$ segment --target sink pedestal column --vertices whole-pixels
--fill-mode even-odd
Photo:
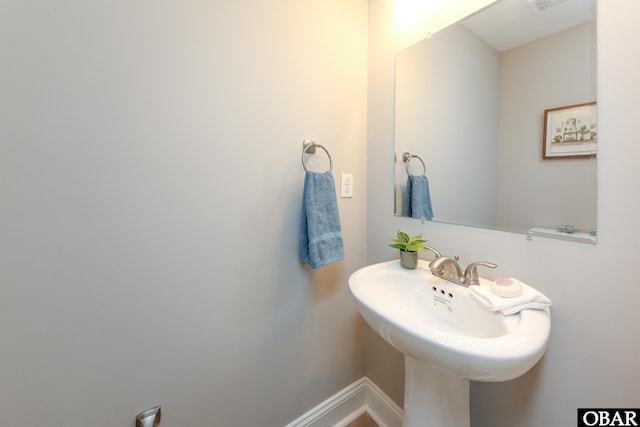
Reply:
[[[457,377],[434,368],[424,362],[417,360],[405,355],[405,383],[404,414],[403,427],[470,427],[469,395],[470,383],[468,379]]]

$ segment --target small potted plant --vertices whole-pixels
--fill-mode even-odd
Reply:
[[[400,259],[402,267],[408,269],[414,269],[417,267],[418,257],[418,252],[425,251],[424,244],[427,241],[422,239],[422,234],[411,237],[404,232],[398,231],[397,234],[397,238],[392,238],[393,244],[389,244],[389,246],[400,250]]]
[[[591,132],[589,130],[586,125],[585,127],[584,124],[582,127],[578,129],[578,133],[581,135],[580,139],[583,140],[585,140],[585,135]]]

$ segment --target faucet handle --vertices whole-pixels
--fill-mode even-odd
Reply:
[[[480,285],[477,269],[478,266],[482,266],[490,268],[496,268],[497,266],[496,264],[482,261],[477,261],[469,264],[466,268],[464,274],[464,281],[466,286],[475,285]]]

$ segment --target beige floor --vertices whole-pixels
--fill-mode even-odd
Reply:
[[[379,427],[377,423],[366,413],[361,416],[348,425],[347,427]]]

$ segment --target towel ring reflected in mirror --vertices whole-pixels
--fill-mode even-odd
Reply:
[[[422,165],[423,169],[423,174],[421,175],[426,175],[426,167],[424,162],[419,156],[407,152],[403,152],[402,154],[403,162],[405,163],[405,167],[407,174],[407,175],[411,175],[410,171],[409,170],[409,164],[412,158],[415,158],[419,160]]]
[[[314,154],[316,148],[321,148],[326,153],[329,160],[329,172],[332,172],[332,159],[327,149],[323,146],[314,142],[315,141],[306,140],[302,142],[304,147],[302,153],[302,164],[305,171],[308,172],[305,162],[305,154]]]

